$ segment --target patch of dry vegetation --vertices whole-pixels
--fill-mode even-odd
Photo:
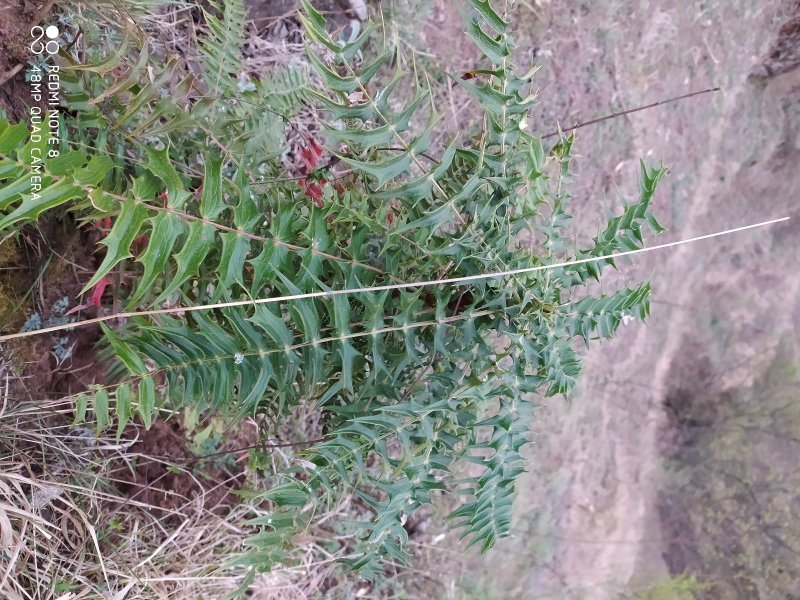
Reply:
[[[161,493],[175,497],[169,503],[157,502],[151,493],[151,503],[142,502],[148,484],[156,489],[158,481],[136,484],[135,472],[144,463],[165,461],[162,457],[130,451],[143,431],[134,429],[118,443],[113,436],[97,434],[92,421],[73,427],[74,406],[71,399],[32,403],[4,396],[0,413],[0,539],[2,546],[0,565],[0,596],[13,600],[35,598],[69,600],[85,599],[148,600],[155,598],[185,599],[203,597],[220,598],[242,586],[248,572],[245,567],[220,568],[256,530],[246,522],[261,512],[246,501],[208,507],[205,496],[227,481],[203,482],[190,498],[164,488]],[[321,561],[311,541],[297,552],[295,565],[259,575],[254,581],[255,598],[296,598],[311,596],[333,572],[332,564]],[[169,468],[188,477],[203,477],[203,472],[173,463]]]

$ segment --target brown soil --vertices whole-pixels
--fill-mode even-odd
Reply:
[[[246,0],[249,16],[259,28],[280,19],[295,15],[300,4],[298,0]],[[325,15],[328,20],[338,26],[345,26],[353,16],[349,9],[350,5],[348,0],[312,0],[312,4]]]
[[[28,1],[0,0],[0,109],[5,110],[12,121],[23,120],[27,108],[30,103],[30,91],[25,79],[25,67],[31,55],[27,44],[31,27],[39,18],[39,4]]]
[[[790,16],[780,28],[775,41],[771,47],[765,60],[751,73],[751,78],[765,78],[774,77],[790,71],[800,66],[800,1],[794,6],[788,9]]]
[[[119,483],[117,488],[132,499],[170,511],[179,510],[189,502],[197,503],[207,510],[222,514],[240,500],[232,493],[242,486],[246,477],[246,461],[240,460],[244,453],[221,454],[200,462],[189,449],[187,432],[178,420],[155,422],[149,431],[138,427],[139,440],[130,448],[129,453],[142,453],[130,482]],[[256,429],[252,428],[239,428],[228,436],[219,452],[250,446],[256,442],[258,437]]]
[[[19,237],[19,245],[11,260],[2,265],[6,270],[0,271],[0,282],[8,300],[18,307],[17,314],[6,319],[3,333],[17,332],[27,318],[36,313],[44,320],[57,317],[54,307],[65,297],[69,300],[69,309],[81,303],[80,291],[96,269],[96,257],[90,252],[95,246],[94,234],[78,227],[70,217],[61,220],[53,218],[42,221],[37,228],[29,227],[24,229]],[[67,395],[87,389],[90,384],[104,382],[105,378],[105,366],[97,360],[95,345],[101,336],[97,328],[85,328],[55,336],[47,335],[8,342],[2,348],[3,355],[17,370],[19,377],[15,378],[11,397],[35,398],[44,396]],[[57,345],[73,349],[65,360],[59,360],[52,349]],[[76,319],[94,316],[93,308],[70,316]],[[11,248],[15,243],[12,239],[5,242]]]

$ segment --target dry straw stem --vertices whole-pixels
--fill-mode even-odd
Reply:
[[[356,288],[352,288],[305,293],[266,298],[216,303],[193,306],[116,313],[78,322],[31,331],[0,336],[0,342],[8,340],[72,329],[100,323],[115,319],[172,314],[255,305],[314,298],[328,298],[333,296],[447,285],[457,285],[474,281],[500,279],[511,276],[616,259],[710,239],[787,221],[790,217],[783,217],[753,224],[644,248],[575,260],[511,270],[461,277]]]
[[[542,136],[542,140],[560,135],[564,131],[574,131],[581,128],[597,124],[608,120],[612,120],[620,117],[661,106],[677,102],[706,94],[720,91],[720,87],[705,89],[706,90],[697,91],[638,107],[617,112],[598,118],[576,124],[563,130],[561,129]]]

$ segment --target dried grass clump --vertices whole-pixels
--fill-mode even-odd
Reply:
[[[242,567],[224,570],[220,568],[230,556],[243,548],[243,541],[256,532],[245,522],[259,513],[258,508],[245,503],[207,509],[202,495],[187,498],[172,510],[140,502],[136,492],[121,493],[117,483],[131,484],[135,463],[157,458],[129,451],[137,436],[118,443],[107,435],[96,436],[90,424],[78,427],[71,426],[72,400],[16,403],[4,397],[0,418],[0,597],[10,600],[45,599],[63,600],[96,599],[130,600],[222,598],[241,586],[248,572]],[[309,597],[329,579],[334,557],[319,562],[320,550],[310,542],[298,550],[294,566],[259,575],[252,584],[252,598],[289,599]]]

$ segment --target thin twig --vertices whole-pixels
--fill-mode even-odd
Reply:
[[[676,97],[660,101],[636,108],[626,110],[588,121],[575,124],[571,127],[559,130],[543,135],[541,139],[545,139],[559,135],[564,131],[571,131],[630,114],[650,109],[656,107],[677,102],[682,100],[709,93],[720,91],[720,86],[699,91],[693,92]]]
[[[475,281],[498,279],[506,277],[609,260],[677,246],[731,234],[790,220],[789,216],[762,222],[649,247],[581,259],[517,269],[451,278],[354,288],[303,293],[283,296],[191,306],[126,312],[107,315],[83,321],[36,330],[0,336],[0,342],[15,339],[81,327],[117,319],[168,314],[179,314],[198,311],[275,303],[285,301],[316,298],[329,298],[334,296],[456,284]]]
[[[55,0],[49,0],[41,6],[32,19],[31,26],[39,25],[50,12],[55,4]]]
[[[413,390],[413,389],[422,378],[427,371],[433,367],[439,353],[434,352],[429,362],[419,373],[415,379],[407,388],[400,400],[400,404],[403,402],[409,397]],[[457,300],[455,307],[452,314],[458,316],[462,301],[466,293],[466,290],[462,291]],[[444,338],[445,340],[450,331],[449,329],[445,330]]]
[[[327,441],[328,437],[321,438],[298,442],[274,443],[259,443],[247,446],[184,459],[177,459],[173,457],[148,454],[142,455],[148,458],[158,459],[179,464],[186,465],[216,457],[231,454],[246,452],[250,450],[271,450],[283,448],[293,448],[303,446],[308,446]]]
[[[8,81],[12,78],[22,69],[24,65],[23,63],[20,63],[15,66],[0,76],[0,86],[4,85]]]
[[[405,148],[391,146],[389,147],[378,147],[374,149],[380,151],[402,151],[404,152],[408,150]],[[439,160],[426,153],[419,153],[419,155],[429,160],[438,164],[441,162]]]

